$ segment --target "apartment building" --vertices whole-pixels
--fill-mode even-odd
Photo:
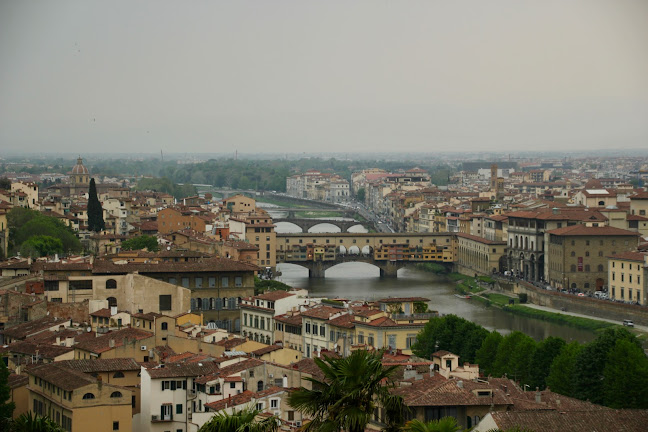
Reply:
[[[66,431],[73,432],[84,432],[89,430],[101,432],[116,431],[132,431],[132,392],[123,386],[106,383],[102,380],[85,373],[72,369],[57,362],[31,367],[25,371],[29,379],[27,387],[29,391],[29,406],[34,414],[50,417]]]
[[[575,289],[583,291],[598,291],[616,281],[608,281],[608,256],[635,250],[638,244],[638,234],[634,232],[606,226],[596,227],[590,227],[583,225],[574,225],[547,231],[549,237],[547,255],[548,282],[554,287],[568,289]]]
[[[615,300],[631,302],[635,302],[642,305],[648,304],[646,297],[648,289],[648,253],[644,252],[628,251],[629,252],[618,253],[608,257],[608,277],[609,285],[608,294],[610,299]]]
[[[308,290],[282,291],[271,291],[245,299],[240,303],[241,315],[241,333],[244,337],[248,337],[252,340],[270,345],[275,342],[275,316],[284,314],[289,311],[309,304],[308,294]]]

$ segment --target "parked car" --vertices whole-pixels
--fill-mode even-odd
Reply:
[[[623,326],[632,327],[634,327],[634,324],[632,320],[626,319],[627,320],[623,320]]]

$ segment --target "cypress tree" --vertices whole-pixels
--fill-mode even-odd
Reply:
[[[96,186],[94,178],[92,178],[90,182],[89,189],[89,196],[87,208],[88,220],[88,226],[89,230],[95,232],[99,232],[105,229],[105,223],[103,217],[103,210],[100,202],[97,195]]]

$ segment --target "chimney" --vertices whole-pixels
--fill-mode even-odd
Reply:
[[[559,214],[559,209],[557,207],[553,207],[555,208],[552,208],[552,213],[555,214]]]
[[[434,368],[434,364],[430,364],[429,369],[429,376],[432,377],[435,375]]]
[[[115,341],[114,339],[110,339],[109,342],[109,346],[110,348],[114,348],[115,346]]]
[[[463,381],[462,380],[458,380],[460,381],[457,381],[457,387],[463,389],[464,387]]]
[[[536,403],[541,403],[542,401],[541,397],[541,393],[540,391],[536,391],[535,395],[535,399]]]

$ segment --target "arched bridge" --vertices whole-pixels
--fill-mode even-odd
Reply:
[[[277,238],[277,263],[292,263],[309,269],[309,277],[324,278],[326,270],[336,265],[347,262],[365,262],[380,268],[381,277],[396,277],[398,270],[410,263],[423,262],[437,262],[451,267],[456,259],[457,242],[455,234],[451,233],[278,233]]]
[[[348,229],[354,226],[359,225],[376,230],[373,222],[359,222],[354,220],[350,221],[344,220],[315,219],[316,218],[288,218],[273,218],[273,223],[285,222],[293,224],[301,228],[304,233],[308,233],[309,229],[320,224],[330,224],[340,228],[341,232],[348,232]]]

